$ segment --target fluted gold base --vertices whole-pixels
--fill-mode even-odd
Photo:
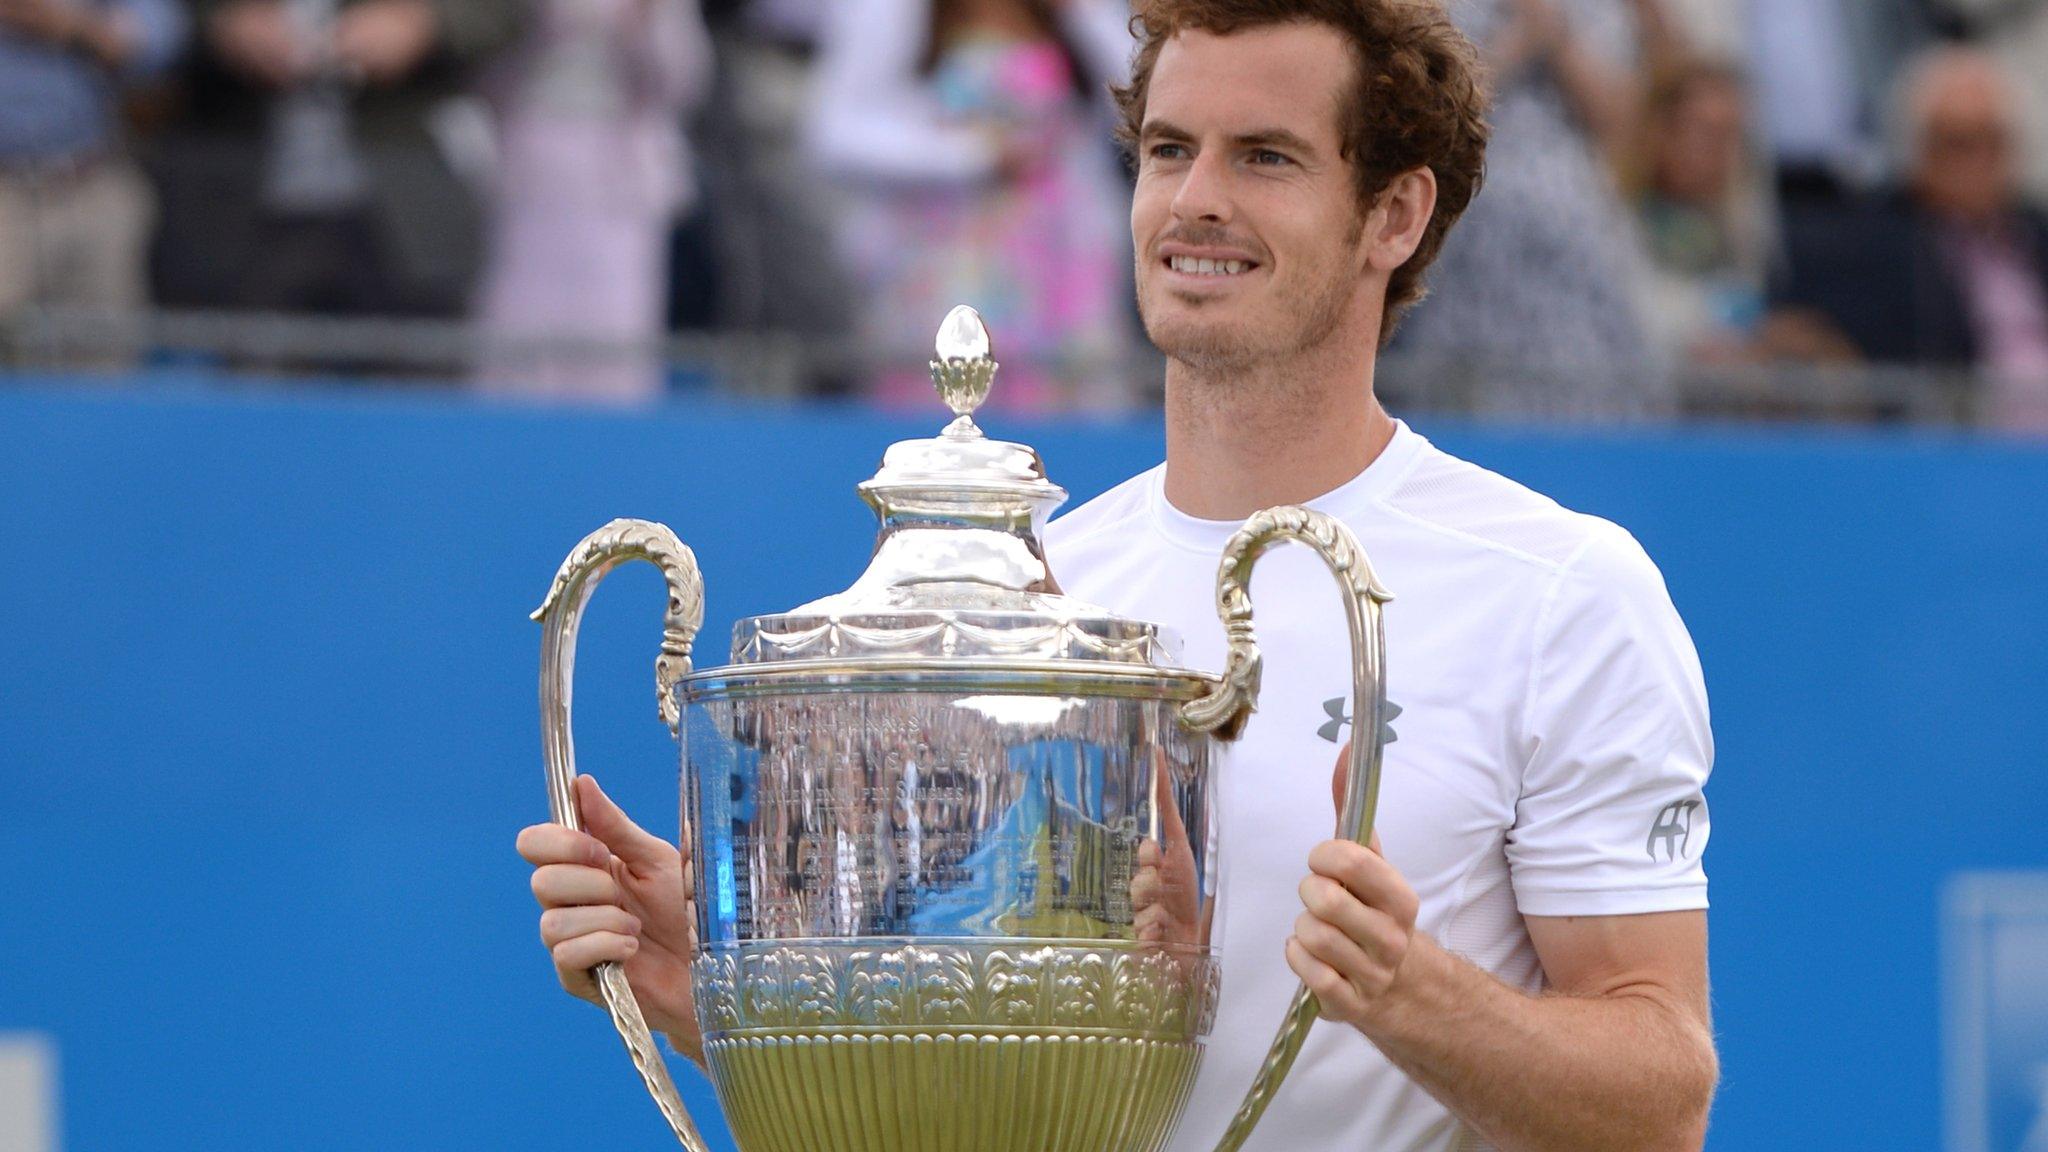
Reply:
[[[707,1043],[705,1055],[728,1122],[742,1152],[1155,1152],[1165,1144],[1184,1107],[1200,1063],[1201,1044],[1100,1035],[916,1033],[730,1035]]]

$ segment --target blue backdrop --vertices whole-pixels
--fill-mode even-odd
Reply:
[[[541,950],[513,831],[545,814],[534,700],[538,628],[526,620],[567,548],[617,514],[667,520],[698,550],[709,583],[708,660],[736,615],[785,608],[851,582],[864,560],[871,520],[852,492],[890,440],[936,427],[855,413],[679,408],[649,418],[497,409],[406,395],[65,391],[16,383],[0,394],[0,878],[0,1028],[47,1032],[60,1048],[67,1149],[665,1148],[670,1142],[600,1013],[560,995]],[[2048,452],[1947,435],[1801,431],[1533,432],[1425,422],[1443,446],[1633,529],[1660,563],[1702,652],[1716,716],[1713,970],[1725,1073],[1713,1149],[1932,1149],[1940,1143],[1938,892],[1953,869],[2048,865],[2048,707]],[[651,568],[611,579],[585,628],[578,696],[582,760],[651,825],[674,828],[674,758],[649,690],[661,592]],[[997,419],[995,430],[1039,445],[1056,479],[1084,498],[1159,458],[1156,427],[1024,427]]]

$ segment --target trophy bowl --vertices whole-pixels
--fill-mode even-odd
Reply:
[[[871,671],[820,682],[818,667],[777,681],[729,673],[684,681],[688,804],[697,831],[701,948],[693,970],[706,1064],[735,1137],[743,1149],[1149,1149],[1160,1145],[1190,1090],[1214,1009],[1218,973],[1199,911],[1213,885],[1207,875],[1209,740],[1179,726],[1173,685],[1066,683],[1050,672],[1021,683]],[[1133,883],[1160,854],[1182,861],[1175,880],[1133,893]],[[1134,902],[1195,908],[1184,924],[1145,915]]]
[[[1281,540],[1305,542],[1324,557],[1346,592],[1360,733],[1381,732],[1384,592],[1344,527],[1305,508],[1276,508],[1252,516],[1222,554],[1217,600],[1231,655],[1221,674],[1182,668],[1171,631],[1062,596],[1039,543],[1044,521],[1065,498],[1030,447],[987,439],[971,418],[997,370],[979,317],[962,307],[942,326],[933,378],[957,417],[937,438],[896,443],[859,491],[881,520],[873,559],[853,588],[788,612],[739,621],[727,666],[693,672],[689,655],[702,618],[703,589],[691,551],[662,525],[619,519],[587,537],[564,562],[542,607],[541,709],[553,818],[577,828],[570,704],[576,623],[598,580],[618,563],[647,559],[664,570],[670,597],[656,679],[661,712],[682,747],[682,844],[693,867],[696,952],[691,973],[705,1067],[739,1148],[752,1152],[1154,1152],[1169,1140],[1194,1084],[1222,988],[1216,950],[1216,772],[1256,703],[1260,666],[1247,583],[1257,556]],[[695,1152],[703,1148],[618,965],[593,973],[618,1030],[677,1137]],[[1301,989],[1220,1148],[1239,1147],[1284,1077],[1316,1013]],[[1379,740],[1354,740],[1339,832],[1365,843],[1378,790]]]

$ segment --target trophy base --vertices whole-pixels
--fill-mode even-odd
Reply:
[[[1201,1059],[1201,1043],[1102,1035],[919,1031],[884,1033],[802,1033],[728,1035],[706,1043],[705,1058],[734,1138],[743,1152],[1157,1152],[1168,1140],[1189,1096]]]

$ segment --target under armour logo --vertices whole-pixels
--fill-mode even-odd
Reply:
[[[1331,719],[1317,730],[1319,737],[1330,743],[1338,743],[1341,730],[1352,722],[1345,710],[1349,697],[1341,696],[1324,701],[1323,709]],[[1402,713],[1402,706],[1387,700],[1382,728],[1382,745],[1394,743],[1397,737],[1392,727],[1392,721]]]
[[[1666,859],[1674,862],[1689,855],[1689,844],[1694,812],[1703,805],[1701,800],[1691,799],[1670,804],[1661,809],[1652,825],[1646,843],[1646,852],[1652,860],[1657,860],[1660,841],[1664,847]]]

